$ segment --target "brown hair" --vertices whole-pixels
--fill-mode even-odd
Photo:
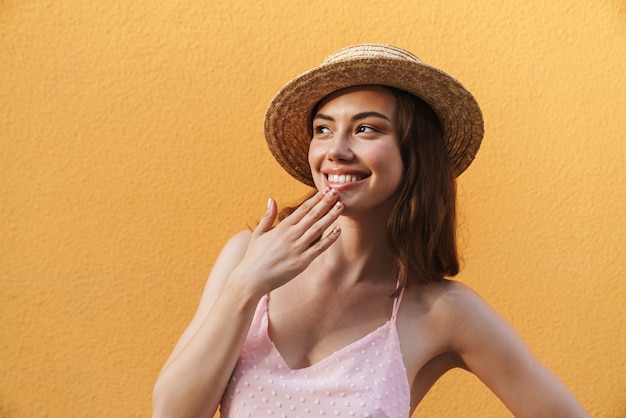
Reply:
[[[407,92],[391,88],[397,100],[397,114],[400,149],[404,166],[404,177],[397,195],[397,199],[387,223],[387,239],[396,258],[399,280],[402,286],[408,285],[409,281],[422,285],[435,281],[439,281],[445,276],[453,276],[459,273],[459,266],[456,242],[456,176],[448,158],[443,139],[443,132],[438,119],[431,107],[422,100]]]
[[[395,256],[398,278],[400,285],[397,292],[411,282],[418,285],[422,285],[458,274],[459,266],[456,243],[456,175],[447,155],[443,141],[443,133],[438,118],[430,106],[416,96],[402,90],[387,87],[397,99],[397,115],[400,146],[404,169],[403,180],[396,196],[396,201],[387,223],[387,240]],[[282,208],[278,216],[279,221],[284,219],[299,206]],[[312,191],[301,202],[315,195],[316,191]]]

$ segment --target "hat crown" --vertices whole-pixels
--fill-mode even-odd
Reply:
[[[341,49],[330,55],[323,61],[322,65],[328,65],[346,61],[349,61],[363,59],[392,59],[416,62],[421,64],[422,62],[418,57],[406,50],[391,45],[381,44],[360,44],[351,46]]]
[[[448,157],[456,176],[460,175],[472,162],[480,146],[484,131],[482,114],[476,101],[469,91],[450,75],[423,62],[413,54],[401,48],[385,44],[360,44],[344,48],[330,55],[317,67],[307,70],[286,84],[276,95],[268,107],[265,120],[265,135],[270,151],[288,173],[305,184],[315,187],[307,157],[311,138],[310,116],[317,103],[330,94],[346,87],[372,84],[392,87],[409,93],[422,100],[433,109],[439,120]]]

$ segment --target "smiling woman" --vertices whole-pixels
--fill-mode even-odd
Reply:
[[[317,189],[331,188],[339,192],[339,200],[344,204],[344,216],[360,211],[371,211],[381,205],[387,205],[386,209],[375,212],[381,215],[382,219],[371,219],[372,222],[385,224],[392,202],[391,197],[395,195],[400,185],[403,173],[403,165],[400,153],[400,143],[397,130],[397,108],[395,96],[386,88],[377,86],[346,88],[330,95],[321,102],[313,118],[313,135],[309,149],[308,158],[313,180]]]
[[[455,231],[455,179],[471,164],[482,141],[483,119],[474,97],[453,77],[424,63],[407,51],[388,45],[356,45],[334,53],[321,65],[291,80],[276,96],[266,115],[265,134],[271,152],[288,173],[317,191],[275,226],[277,207],[272,198],[256,230],[240,232],[227,243],[213,268],[196,314],[161,371],[153,392],[154,416],[210,416],[220,408],[221,417],[305,416],[309,414],[378,417],[409,417],[435,381],[451,368],[460,367],[475,373],[517,417],[589,416],[566,386],[535,357],[514,329],[472,290],[451,278],[459,271]]]

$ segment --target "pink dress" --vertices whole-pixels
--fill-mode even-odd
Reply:
[[[380,417],[403,418],[409,417],[410,407],[410,389],[397,335],[396,316],[402,297],[402,292],[394,301],[392,317],[385,324],[365,336],[312,365],[301,369],[290,369],[268,335],[268,305],[269,295],[264,296],[260,301],[234,371],[221,401],[220,416],[228,418],[251,417],[255,418],[272,417],[298,418],[324,416],[333,417]]]

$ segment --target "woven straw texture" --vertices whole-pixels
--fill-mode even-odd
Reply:
[[[321,65],[303,73],[286,84],[277,94],[269,106],[265,120],[265,135],[270,151],[282,167],[297,180],[314,187],[307,158],[310,139],[308,126],[312,110],[317,103],[332,92],[351,86],[374,84],[398,88],[416,95],[432,107],[441,123],[449,159],[458,176],[471,164],[480,146],[484,131],[482,113],[474,97],[462,84],[446,73],[422,62],[410,52],[390,45],[364,44],[342,49],[329,56]]]

